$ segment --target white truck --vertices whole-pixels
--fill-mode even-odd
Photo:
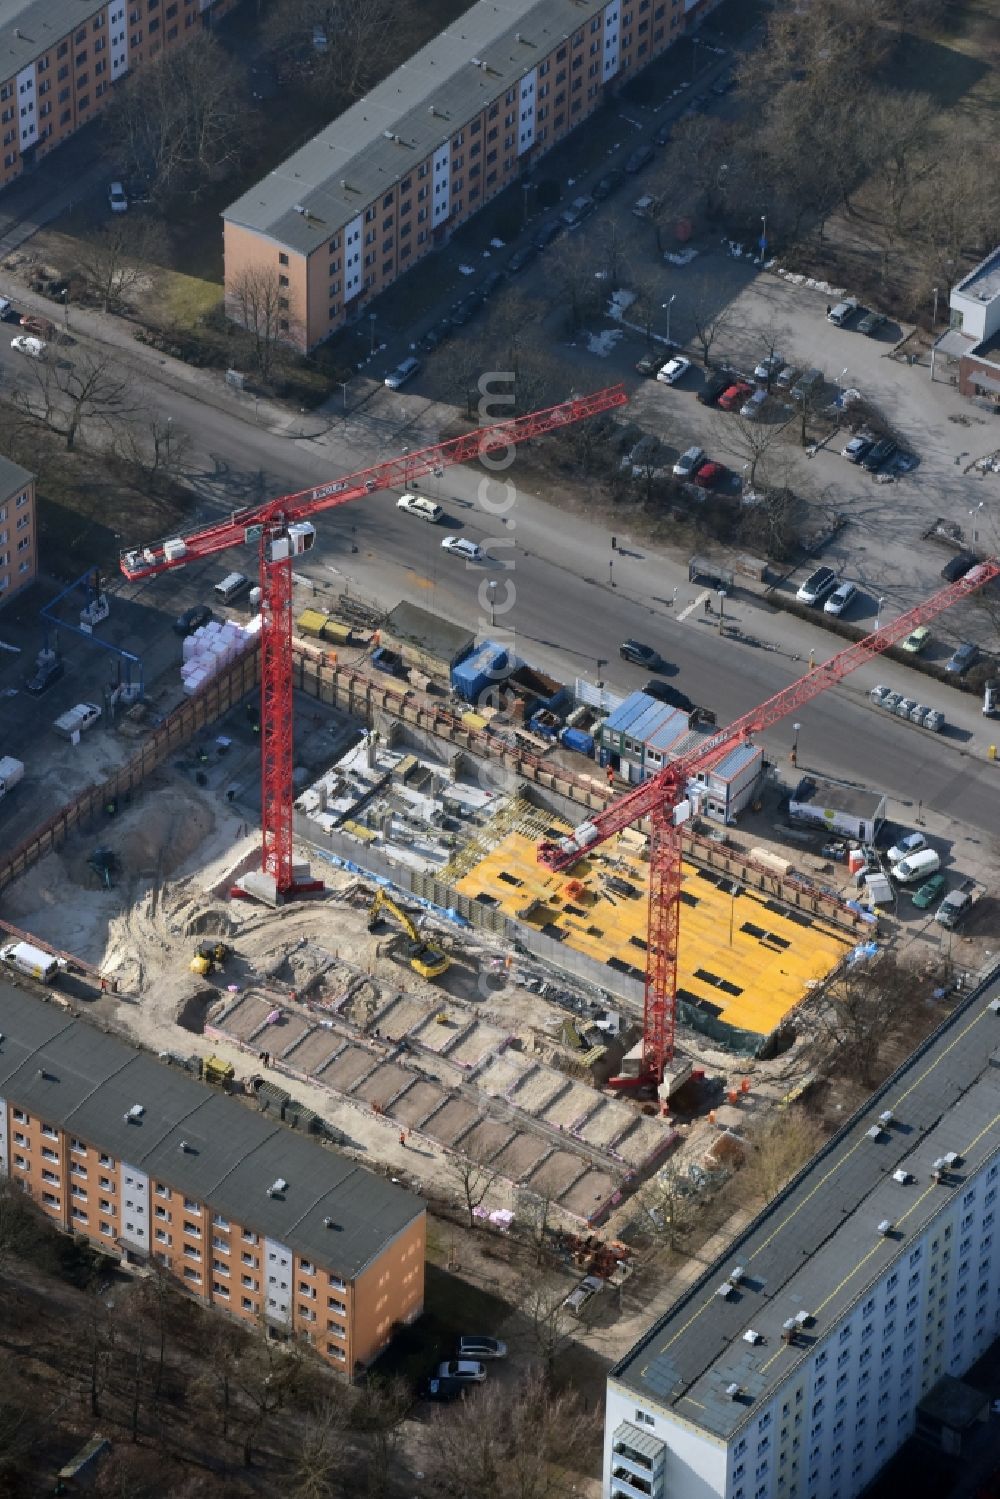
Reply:
[[[69,740],[90,728],[101,717],[101,707],[92,703],[79,703],[71,709],[59,716],[53,723],[53,728],[56,733]]]
[[[30,943],[19,941],[0,947],[0,961],[28,976],[36,978],[45,983],[51,983],[60,971],[66,968],[66,961],[56,957]]]
[[[0,761],[0,800],[24,778],[24,763],[10,756],[1,756]]]

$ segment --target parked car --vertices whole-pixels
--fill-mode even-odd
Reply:
[[[841,451],[841,456],[855,464],[859,464],[870,450],[874,444],[872,439],[860,435],[852,438]]]
[[[56,330],[54,324],[46,318],[36,315],[29,314],[19,317],[20,326],[28,333],[44,340],[52,340],[55,336]]]
[[[391,390],[398,390],[414,376],[420,367],[420,361],[411,356],[401,362],[399,366],[384,378],[384,385]]]
[[[481,295],[477,292],[470,292],[454,305],[449,315],[449,319],[453,326],[460,327],[466,324],[480,307],[482,303]]]
[[[422,348],[429,352],[433,350],[446,340],[452,327],[451,321],[446,320],[429,328],[419,341]]]
[[[441,541],[441,547],[448,552],[464,558],[468,561],[482,561],[485,555],[484,550],[481,545],[463,537],[447,536]]]
[[[707,461],[699,465],[691,479],[695,485],[706,490],[711,490],[719,487],[725,478],[728,472],[724,465],[713,461]]]
[[[947,562],[941,571],[941,578],[948,582],[954,582],[961,578],[973,568],[980,560],[976,554],[968,551],[962,551]]]
[[[37,337],[29,335],[18,335],[11,339],[11,348],[16,351],[35,359],[44,359],[48,346],[45,341]]]
[[[966,641],[960,644],[944,666],[945,672],[955,675],[962,675],[971,667],[978,657],[978,647],[975,643]]]
[[[41,696],[52,684],[63,677],[65,668],[61,657],[55,657],[42,664],[37,665],[35,672],[25,685],[25,689],[30,695]]]
[[[773,350],[755,366],[754,375],[757,380],[765,381],[779,373],[785,366],[785,361],[783,356]]]
[[[650,468],[655,466],[661,451],[661,441],[653,434],[646,433],[622,461],[622,468],[628,469],[635,478],[643,477]]]
[[[659,371],[656,377],[658,382],[673,385],[682,378],[691,367],[690,360],[682,356],[675,356],[666,363]]]
[[[886,315],[876,311],[869,311],[859,320],[856,330],[869,337],[875,336],[887,322]]]
[[[517,274],[537,255],[537,249],[535,244],[527,244],[513,254],[507,264],[507,271],[511,274]]]
[[[725,373],[717,373],[710,376],[703,387],[698,393],[697,398],[700,403],[707,406],[712,406],[716,404],[719,398],[733,383],[733,377]]]
[[[634,367],[637,373],[649,377],[657,376],[661,368],[661,355],[645,355],[638,360]]]
[[[903,837],[889,849],[887,854],[890,864],[894,865],[902,860],[910,857],[915,853],[928,846],[926,836],[919,832],[914,832]]]
[[[662,659],[658,651],[646,644],[633,639],[628,639],[619,646],[619,654],[622,659],[650,670],[656,670],[662,665]]]
[[[448,1377],[435,1377],[425,1381],[420,1390],[421,1397],[427,1400],[444,1403],[464,1398],[469,1387],[469,1380]]]
[[[974,898],[972,893],[968,891],[955,890],[945,897],[934,916],[934,920],[949,930],[957,926],[971,908]]]
[[[631,211],[634,216],[644,220],[653,220],[660,201],[655,195],[644,194],[634,203]]]
[[[593,211],[596,205],[592,196],[585,194],[579,196],[563,211],[561,216],[564,224],[570,227],[577,225]]]
[[[839,327],[844,327],[859,310],[859,305],[855,298],[847,298],[831,307],[826,314],[828,321]]]
[[[438,1379],[446,1378],[458,1380],[469,1383],[479,1383],[485,1381],[487,1374],[484,1364],[475,1360],[456,1359],[443,1362],[439,1365],[436,1375]]]
[[[457,1356],[461,1359],[492,1360],[506,1358],[508,1351],[507,1343],[487,1336],[464,1335],[458,1339]]]
[[[534,243],[538,250],[543,250],[562,232],[564,225],[557,219],[552,219],[542,224],[536,234]]]
[[[791,395],[794,401],[802,403],[811,398],[823,383],[823,373],[819,370],[814,368],[806,371],[800,375],[798,380],[791,390]]]
[[[928,626],[917,626],[900,644],[900,648],[903,652],[916,655],[924,650],[930,638],[931,633]]]
[[[723,391],[716,404],[720,410],[730,412],[739,408],[753,391],[753,387],[745,382],[735,382]]]
[[[947,878],[945,874],[939,871],[915,891],[911,897],[913,905],[920,909],[927,909],[936,902],[947,886]]]
[[[795,367],[790,365],[779,371],[774,383],[779,389],[790,389],[796,384],[801,372]]]
[[[635,174],[648,164],[653,158],[654,153],[651,145],[645,144],[638,147],[630,154],[625,163],[625,171],[630,174]]]
[[[880,469],[889,462],[896,452],[897,445],[892,438],[883,438],[873,445],[861,460],[861,465],[867,472],[874,472]]]
[[[625,180],[625,172],[616,168],[605,174],[597,183],[592,190],[591,195],[596,201],[603,201],[612,195],[621,185]]]
[[[940,857],[934,849],[922,848],[915,853],[893,865],[890,871],[893,879],[900,884],[915,884],[926,881],[940,869]]]
[[[669,706],[688,712],[692,711],[696,705],[688,696],[668,682],[654,678],[646,682],[642,689],[643,693]]]
[[[201,603],[190,607],[175,619],[173,627],[175,633],[179,636],[184,637],[189,635],[209,622],[213,617],[211,608],[207,604]]]
[[[840,616],[855,598],[858,592],[857,586],[853,582],[845,581],[838,586],[826,599],[824,605],[824,612],[833,616]]]
[[[697,446],[692,446],[681,454],[673,466],[672,471],[674,477],[685,479],[692,478],[701,464],[708,460],[703,449]]]
[[[819,605],[837,586],[837,578],[835,573],[829,566],[821,566],[812,573],[797,590],[796,597],[798,601],[810,605]]]
[[[110,210],[114,213],[123,213],[127,211],[129,204],[123,185],[120,181],[114,181],[109,185],[108,196]]]
[[[765,387],[755,391],[740,409],[740,416],[746,420],[757,420],[761,418],[764,406],[770,397],[770,393]]]

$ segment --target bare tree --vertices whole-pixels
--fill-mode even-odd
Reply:
[[[125,421],[116,427],[114,438],[116,450],[124,462],[137,468],[146,479],[152,481],[175,479],[181,474],[191,453],[192,444],[188,433],[176,427],[171,419],[163,419],[154,414],[141,419]]]
[[[581,236],[575,235],[562,241],[549,261],[547,279],[568,306],[568,332],[574,336],[586,318],[593,315],[599,306],[598,288],[602,284],[595,279],[593,254],[589,245]]]
[[[327,104],[332,98],[346,104],[358,98],[389,71],[397,56],[406,54],[406,39],[410,33],[409,16],[399,0],[289,0],[271,10],[265,33],[268,46],[276,56],[294,56],[311,43],[313,49],[304,83]]]
[[[402,1423],[412,1402],[410,1390],[402,1379],[379,1380],[372,1378],[363,1388],[359,1402],[352,1411],[352,1427],[367,1436],[367,1499],[382,1499],[387,1494],[402,1431]]]
[[[754,418],[745,417],[737,410],[718,423],[719,441],[732,456],[741,462],[744,473],[744,486],[752,489],[757,479],[762,463],[767,467],[766,460],[768,454],[782,438],[786,419],[773,421],[760,414]]]
[[[354,1460],[347,1438],[348,1414],[343,1399],[331,1398],[324,1401],[302,1421],[292,1460],[291,1499],[333,1499],[344,1491],[343,1481]]]
[[[243,71],[210,32],[199,37],[198,44],[167,52],[144,68],[130,74],[107,114],[108,127],[118,155],[130,171],[150,176],[154,195],[162,198],[183,189],[197,195],[211,183],[222,180],[253,148],[258,124],[248,94]]]
[[[272,1340],[265,1325],[261,1321],[254,1336],[234,1362],[232,1382],[245,1396],[243,1431],[243,1457],[245,1466],[252,1467],[259,1433],[264,1418],[282,1410],[298,1390],[302,1374],[302,1353],[296,1344],[282,1344]]]
[[[540,1371],[531,1371],[513,1385],[491,1384],[457,1410],[439,1414],[433,1425],[433,1479],[435,1491],[449,1495],[488,1494],[497,1499],[560,1499],[576,1490],[575,1478],[594,1454],[598,1431],[575,1392],[553,1393]]]
[[[880,92],[869,99],[866,112],[866,128],[873,158],[871,203],[881,241],[881,274],[883,282],[887,280],[890,258],[910,229],[921,183],[934,173],[938,152],[948,149],[943,143],[931,144],[937,106],[927,95]]]
[[[674,1251],[696,1224],[697,1206],[690,1180],[675,1162],[670,1162],[658,1171],[637,1196],[636,1203],[642,1214],[642,1221],[653,1240]]]
[[[541,1263],[544,1255],[549,1229],[552,1207],[552,1198],[545,1194],[522,1189],[517,1196],[516,1220],[526,1228],[536,1251],[536,1262]]]
[[[854,1075],[867,1087],[872,1087],[879,1077],[881,1055],[885,1046],[898,1032],[906,1014],[913,1010],[915,978],[892,953],[882,952],[874,957],[860,960],[843,969],[819,1000],[815,1011],[821,1039],[830,1046],[839,1069]]]
[[[695,285],[685,307],[694,329],[694,340],[701,351],[703,364],[708,368],[711,351],[718,338],[732,326],[734,315],[731,303],[721,300],[719,286],[713,281],[705,279]]]
[[[134,394],[131,380],[109,356],[84,354],[77,361],[41,359],[32,363],[33,383],[27,390],[18,390],[15,395],[28,411],[43,421],[51,430],[64,438],[67,449],[73,449],[83,429],[103,427],[112,435],[122,420],[134,411]]]
[[[535,1277],[523,1283],[515,1300],[520,1312],[526,1321],[529,1340],[536,1355],[540,1359],[547,1381],[553,1378],[557,1358],[572,1339],[573,1314],[565,1304],[567,1293],[565,1283],[560,1280]]]
[[[162,232],[151,220],[118,215],[76,243],[79,269],[88,287],[100,301],[105,312],[120,308],[127,303],[129,293],[144,282],[148,275],[148,265],[162,250]]]
[[[468,1215],[468,1225],[470,1229],[475,1227],[476,1210],[481,1206],[496,1180],[496,1172],[490,1166],[485,1156],[474,1151],[470,1154],[456,1153],[447,1158],[448,1173],[459,1194]]]
[[[773,1199],[800,1167],[816,1153],[825,1137],[820,1124],[800,1106],[791,1105],[771,1114],[749,1135],[749,1150],[738,1180],[751,1198],[759,1198],[766,1204]]]
[[[287,288],[282,287],[278,271],[269,266],[251,264],[232,277],[227,285],[226,298],[227,314],[248,332],[251,338],[256,368],[265,382],[271,378],[280,344],[292,338],[293,317]]]

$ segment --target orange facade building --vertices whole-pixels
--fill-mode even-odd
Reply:
[[[714,0],[480,0],[415,55],[227,209],[224,214],[226,300],[229,317],[244,322],[247,297],[238,294],[250,271],[278,277],[280,337],[303,352],[315,348],[513,182],[525,179],[534,164],[632,76],[673,43],[710,8]]]
[[[193,1297],[286,1339],[306,1340],[335,1370],[359,1374],[387,1346],[395,1326],[413,1321],[423,1309],[426,1227],[424,1202],[303,1135],[10,984],[0,980],[0,1171],[20,1186],[59,1228],[87,1237],[95,1246],[133,1266],[160,1262]]]
[[[185,44],[233,7],[237,0],[112,0],[99,5],[87,0],[9,0],[0,22],[0,187],[6,186],[104,109],[110,101],[113,84],[162,53]]]
[[[34,475],[8,459],[0,456],[0,609],[35,580],[38,569],[37,528]]]

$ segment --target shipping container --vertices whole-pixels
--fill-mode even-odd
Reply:
[[[462,662],[452,668],[451,683],[453,690],[465,701],[475,703],[487,689],[496,687],[506,679],[516,667],[517,663],[505,648],[493,642],[486,641]]]

